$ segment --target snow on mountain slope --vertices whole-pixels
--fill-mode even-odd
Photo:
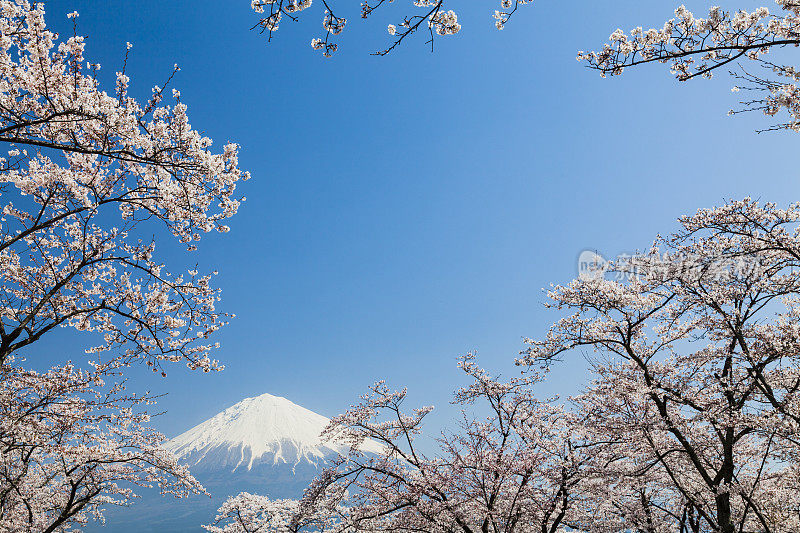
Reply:
[[[256,397],[245,399],[169,441],[167,447],[194,471],[234,471],[249,470],[261,466],[268,467],[282,464],[293,466],[306,462],[316,466],[339,453],[346,451],[343,446],[330,443],[322,443],[319,436],[330,420],[281,397],[265,394]],[[364,452],[381,453],[380,444],[367,440],[362,447]]]

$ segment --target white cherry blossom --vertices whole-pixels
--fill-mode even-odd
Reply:
[[[398,22],[387,26],[388,32],[393,39],[387,47],[376,52],[375,55],[385,55],[419,30],[427,30],[428,42],[433,50],[434,37],[458,34],[461,29],[456,12],[448,8],[449,3],[445,0],[406,0],[402,2],[410,9]],[[286,17],[292,20],[298,20],[302,12],[308,11],[312,6],[312,0],[251,0],[251,8],[259,17],[256,27],[271,40],[274,32],[279,29],[279,23]],[[339,15],[340,10],[346,10],[349,6],[337,3],[336,0],[318,0],[322,13],[323,36],[312,38],[311,45],[313,49],[322,51],[324,56],[329,57],[338,49],[338,44],[332,39],[346,29],[347,19]],[[502,29],[519,7],[530,3],[534,0],[500,0],[500,9],[494,11],[495,27]],[[361,2],[360,18],[366,19],[385,4],[391,4],[395,0],[366,0]]]
[[[787,63],[787,53],[776,54],[780,59],[770,60],[770,51],[787,50],[800,46],[800,4],[795,0],[776,0],[777,10],[761,7],[751,10],[726,10],[720,7],[712,7],[705,18],[697,17],[682,4],[675,11],[675,16],[659,28],[644,29],[638,26],[627,33],[620,29],[615,30],[609,38],[609,42],[599,51],[579,53],[578,58],[604,75],[621,75],[626,68],[651,63],[665,63],[679,80],[684,81],[697,77],[709,78],[720,69],[726,70],[738,81],[734,91],[747,90],[751,96],[739,103],[742,107],[729,113],[734,114],[747,111],[759,111],[769,116],[784,113],[789,119],[768,128],[800,131],[800,91],[797,84],[800,79],[797,67]]]

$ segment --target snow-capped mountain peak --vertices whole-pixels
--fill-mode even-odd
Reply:
[[[194,470],[250,470],[257,466],[285,464],[293,466],[305,462],[316,466],[345,449],[341,445],[320,442],[320,434],[327,425],[330,419],[302,407],[285,398],[266,394],[245,399],[169,441],[168,448]],[[380,453],[381,447],[376,442],[366,441],[362,447],[365,452]]]

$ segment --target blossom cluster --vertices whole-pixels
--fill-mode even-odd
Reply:
[[[11,361],[0,366],[0,530],[20,532],[65,531],[93,520],[102,519],[104,506],[128,504],[135,495],[133,488],[158,486],[163,493],[178,496],[205,492],[203,488],[163,445],[165,437],[148,426],[149,416],[144,409],[154,401],[151,397],[128,394],[119,381],[124,364],[119,361],[94,366],[90,371],[81,370],[69,363],[41,372],[26,370]]]
[[[142,105],[128,94],[129,79],[124,68],[116,74],[116,88],[111,94],[102,90],[96,75],[99,65],[87,64],[84,54],[85,40],[77,34],[63,41],[45,27],[43,3],[0,1],[0,74],[7,88],[0,96],[0,140],[12,146],[0,161],[0,273],[0,362],[60,325],[93,332],[102,342],[91,351],[124,350],[129,357],[142,357],[159,372],[162,362],[184,360],[190,367],[211,370],[218,366],[208,355],[214,346],[204,341],[226,321],[216,309],[219,293],[211,284],[212,274],[170,272],[155,256],[155,244],[140,238],[163,228],[192,251],[205,233],[230,231],[225,222],[235,214],[244,198],[236,196],[237,183],[250,177],[238,167],[238,146],[229,143],[214,153],[211,139],[192,128],[179,92],[172,90],[173,104],[164,105],[166,87],[154,86],[150,100]]]
[[[416,8],[415,12],[403,15],[398,23],[387,25],[387,31],[394,40],[385,48],[375,53],[378,55],[385,55],[396,47],[407,37],[422,29],[428,29],[428,42],[432,47],[434,37],[452,35],[460,32],[461,28],[456,12],[445,7],[445,0],[412,0],[411,5]],[[260,16],[256,27],[270,39],[284,17],[297,21],[301,11],[307,10],[312,4],[312,0],[251,0],[251,9]],[[347,19],[334,14],[334,2],[330,0],[321,0],[324,10],[322,23],[324,34],[311,40],[311,47],[322,52],[324,56],[329,57],[338,49],[338,44],[332,40],[344,30]],[[531,3],[533,0],[500,0],[500,9],[494,11],[495,27],[502,29],[519,7]],[[367,19],[377,8],[392,2],[385,0],[366,0],[361,3],[361,19]]]
[[[672,73],[682,82],[697,77],[710,78],[718,68],[727,68],[740,83],[733,90],[746,89],[755,95],[752,99],[742,102],[743,109],[732,110],[731,114],[756,110],[773,117],[782,111],[787,113],[789,120],[770,128],[800,131],[800,112],[796,68],[790,65],[776,63],[767,59],[770,50],[800,45],[800,12],[795,0],[776,0],[779,10],[773,14],[767,7],[760,7],[750,11],[740,10],[734,12],[713,6],[706,17],[697,17],[683,5],[675,9],[675,16],[659,28],[644,29],[638,26],[627,33],[620,29],[615,30],[601,50],[578,53],[578,59],[604,75],[621,75],[625,68],[655,62],[668,64]],[[756,66],[758,70],[751,70],[748,65]]]

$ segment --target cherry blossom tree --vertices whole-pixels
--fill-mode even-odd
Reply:
[[[421,29],[427,36],[432,50],[435,37],[457,34],[461,29],[456,12],[448,8],[449,4],[444,0],[403,0],[409,10],[400,16],[397,22],[386,27],[391,41],[385,49],[375,52],[376,55],[386,55],[406,39]],[[251,0],[251,7],[260,17],[255,26],[271,40],[274,32],[278,30],[281,22],[286,20],[297,21],[303,12],[312,7],[312,0]],[[328,58],[338,49],[338,45],[334,40],[345,28],[348,21],[340,11],[341,6],[333,0],[321,0],[323,35],[310,40],[312,48],[320,51]],[[534,0],[499,0],[499,9],[495,10],[492,16],[497,29],[502,29],[519,7],[530,3]],[[366,0],[361,2],[360,18],[367,19],[378,9],[392,3],[394,0]]]
[[[213,533],[230,533],[246,531],[427,531],[431,532],[534,531],[554,533],[575,520],[573,508],[580,495],[576,489],[581,475],[583,458],[580,448],[569,440],[572,416],[552,402],[535,399],[531,389],[543,376],[533,372],[502,382],[476,366],[473,355],[468,355],[459,362],[471,383],[456,392],[453,402],[465,408],[459,430],[439,436],[437,455],[426,454],[418,442],[424,419],[433,407],[423,407],[407,412],[402,409],[407,391],[390,391],[382,381],[373,385],[359,404],[332,420],[322,437],[347,445],[350,451],[316,479],[307,490],[302,500],[292,505],[244,493],[232,498],[221,508],[215,524],[206,528]],[[380,443],[385,451],[377,456],[360,451],[367,439]],[[465,410],[472,405],[489,413],[484,419]]]
[[[554,287],[550,293],[556,307],[567,312],[542,340],[531,340],[521,362],[545,365],[579,348],[593,348],[599,355],[595,361],[595,379],[576,400],[584,439],[594,442],[590,472],[607,480],[608,496],[624,520],[640,531],[744,532],[785,532],[798,530],[800,514],[798,487],[800,416],[800,365],[797,357],[800,340],[800,270],[800,204],[784,209],[746,199],[682,218],[680,231],[657,241],[648,254],[613,263],[610,269],[620,280],[600,276]]]
[[[719,69],[726,69],[738,82],[733,91],[743,90],[753,95],[740,103],[743,106],[730,114],[758,110],[772,117],[784,112],[788,119],[769,128],[800,131],[800,90],[797,85],[800,75],[792,64],[788,49],[796,48],[800,43],[800,3],[796,0],[776,0],[777,10],[772,13],[766,6],[750,11],[740,10],[732,11],[713,6],[705,18],[697,17],[683,5],[675,9],[675,17],[667,21],[662,27],[645,30],[638,26],[627,33],[619,28],[611,34],[610,41],[599,51],[580,53],[578,57],[603,75],[620,75],[626,67],[633,67],[649,63],[665,63],[679,80],[684,81],[697,77],[709,78]]]
[[[154,401],[152,397],[128,394],[120,383],[106,384],[105,380],[120,376],[121,368],[117,365],[97,365],[88,372],[68,364],[40,373],[12,365],[0,366],[0,532],[41,532],[62,531],[93,519],[102,519],[103,506],[128,504],[134,495],[131,487],[159,486],[162,493],[179,497],[205,491],[184,466],[178,465],[175,457],[162,447],[163,436],[147,426],[149,418],[145,408]]]
[[[45,28],[43,5],[12,1],[0,3],[0,74],[7,89],[0,95],[0,141],[12,145],[6,157],[0,158],[3,202],[0,232],[0,270],[4,279],[0,299],[0,362],[60,325],[94,333],[102,341],[91,351],[100,352],[118,349],[159,369],[164,362],[184,361],[188,366],[209,371],[217,366],[207,355],[214,346],[203,341],[225,322],[214,306],[219,294],[211,285],[211,275],[201,275],[195,270],[173,274],[155,259],[155,243],[138,238],[146,231],[154,231],[161,225],[191,250],[205,232],[229,230],[222,222],[235,213],[241,201],[235,197],[236,182],[249,176],[238,168],[237,145],[227,144],[219,154],[209,151],[212,141],[191,127],[178,91],[173,90],[174,105],[160,105],[166,90],[155,86],[151,100],[142,106],[127,94],[129,81],[124,68],[117,75],[116,88],[111,95],[100,89],[96,65],[86,66],[83,37],[74,36],[58,43],[58,36]]]
[[[128,94],[127,51],[112,91],[102,90],[97,66],[84,57],[85,39],[77,33],[77,13],[70,13],[74,34],[64,39],[46,27],[44,5],[23,0],[2,0],[0,6],[0,141],[9,147],[0,158],[0,407],[0,531],[62,531],[99,514],[103,505],[128,502],[131,486],[159,484],[164,491],[180,495],[203,489],[159,446],[164,437],[147,427],[147,408],[153,398],[124,393],[124,368],[141,361],[165,376],[167,363],[179,362],[207,372],[221,367],[209,355],[215,346],[207,338],[225,324],[226,316],[215,309],[220,294],[211,281],[214,274],[201,274],[195,269],[173,272],[157,260],[155,243],[143,235],[169,234],[192,251],[204,233],[229,231],[224,221],[235,214],[243,198],[236,197],[236,183],[250,176],[238,167],[238,146],[229,143],[214,153],[211,140],[192,128],[178,90],[171,90],[172,103],[165,104],[166,85],[154,87],[150,99],[142,105]],[[25,360],[31,346],[59,326],[88,333],[90,359],[83,365],[61,365],[39,374]]]

